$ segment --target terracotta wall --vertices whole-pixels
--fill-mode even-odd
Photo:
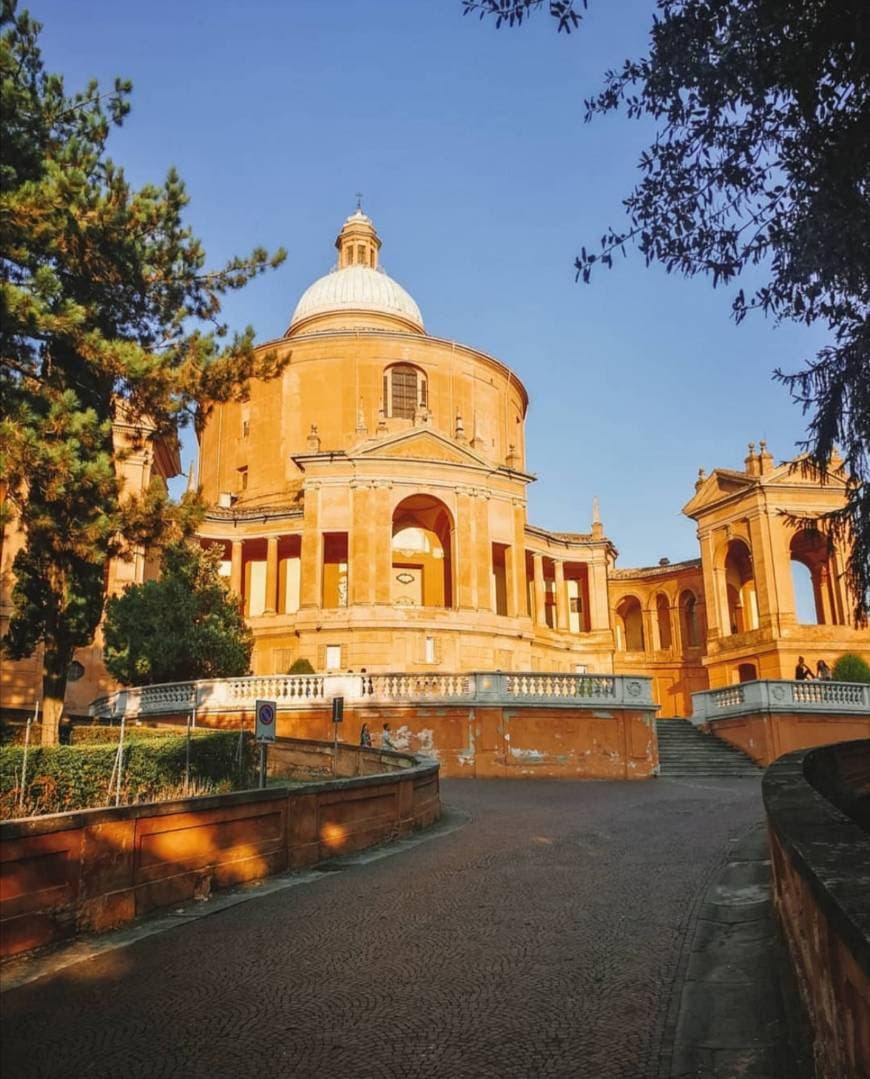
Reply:
[[[779,712],[775,713],[761,712],[753,714],[717,719],[709,725],[716,736],[740,749],[758,763],[765,767],[785,754],[797,750],[870,737],[870,718],[853,715],[834,715]]]
[[[838,754],[839,746],[789,755],[769,768],[762,783],[770,831],[775,903],[812,1031],[816,1079],[866,1079],[870,1072],[870,931],[867,924],[866,883],[870,878],[870,837],[817,792],[807,780],[808,760],[819,754]],[[865,760],[870,766],[870,741],[862,743]],[[859,744],[854,742],[842,749],[853,755]]]
[[[392,741],[398,750],[437,759],[442,777],[641,779],[657,774],[658,754],[653,710],[618,708],[569,708],[527,704],[522,707],[418,704],[367,707],[356,704],[346,708],[339,738],[346,743],[357,744],[362,723],[367,722],[377,745],[384,722],[390,723]],[[332,740],[333,732],[329,709],[316,706],[296,711],[280,710],[276,729],[280,738]],[[250,728],[253,719],[238,714],[203,718],[209,726]]]
[[[105,931],[152,909],[207,895],[212,887],[224,887],[316,863],[323,858],[360,849],[428,825],[440,816],[438,767],[433,762],[404,768],[389,774],[312,783],[301,790],[280,787],[165,803],[93,810],[0,823],[0,935],[2,955],[17,954],[83,931]],[[381,754],[371,754],[363,768],[377,765]]]

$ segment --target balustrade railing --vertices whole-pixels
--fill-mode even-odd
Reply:
[[[700,725],[728,717],[753,713],[782,712],[858,715],[867,717],[870,723],[870,685],[832,681],[759,680],[693,694],[693,723]]]
[[[361,701],[371,704],[397,702],[475,702],[512,705],[542,703],[560,707],[625,704],[632,707],[653,708],[650,679],[642,677],[525,672],[472,672],[462,673],[390,672],[367,674],[253,676],[130,688],[93,701],[89,711],[96,719],[180,714],[195,709],[198,714],[245,711],[253,708],[256,699],[273,700],[285,708],[322,704],[339,695],[348,702]]]

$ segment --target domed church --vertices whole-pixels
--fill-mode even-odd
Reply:
[[[854,642],[839,551],[821,553],[818,537],[795,537],[778,515],[782,507],[818,513],[842,503],[842,485],[821,486],[751,447],[742,472],[720,470],[700,478],[686,512],[698,521],[702,558],[635,570],[616,568],[617,551],[594,512],[587,532],[554,532],[528,521],[525,422],[529,396],[511,368],[476,348],[428,335],[416,300],[380,266],[381,241],[371,219],[359,208],[346,219],[335,242],[337,265],[303,292],[283,338],[260,347],[286,361],[280,376],[252,383],[247,400],[215,407],[202,434],[198,482],[209,509],[199,537],[222,550],[222,571],[240,597],[255,636],[254,674],[283,673],[300,657],[319,670],[432,671],[494,670],[649,674],[664,715],[691,712],[690,692],[751,677],[790,677],[796,654]],[[797,625],[791,563],[797,558],[813,575],[818,612],[813,639],[783,628]]]
[[[804,467],[775,461],[764,443],[750,445],[742,468],[700,473],[684,512],[698,524],[699,558],[643,568],[616,567],[617,553],[594,509],[587,532],[554,532],[528,521],[525,421],[529,398],[519,377],[501,361],[467,345],[428,335],[417,302],[380,267],[381,241],[370,218],[358,208],[338,232],[336,267],[303,292],[283,337],[260,347],[284,361],[280,375],[268,381],[253,380],[246,400],[215,406],[201,435],[198,481],[208,509],[198,537],[205,546],[218,546],[226,582],[240,597],[255,638],[253,673],[284,674],[297,659],[307,659],[317,671],[616,673],[650,676],[661,716],[691,715],[691,692],[759,678],[792,678],[799,655],[812,665],[848,650],[869,653],[867,629],[854,626],[844,570],[848,552],[807,521],[844,505],[844,484],[834,476],[823,485]],[[134,494],[179,472],[177,447],[148,438],[121,418],[114,430],[123,490]],[[102,663],[100,632],[91,645],[78,651],[67,689],[67,713],[84,716],[93,698],[115,688]],[[40,682],[39,654],[0,670],[4,714],[32,711]],[[116,593],[159,572],[155,552],[135,551],[107,567],[107,592]],[[13,561],[25,538],[15,520],[5,524],[0,549],[0,631],[12,609]],[[798,592],[812,597],[814,611],[798,610]],[[138,449],[128,452],[133,427]]]

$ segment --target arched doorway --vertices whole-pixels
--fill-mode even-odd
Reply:
[[[643,624],[643,616],[640,601],[634,596],[626,596],[621,600],[616,609],[616,626],[617,648],[622,651],[641,652],[645,650],[645,642]]]
[[[756,680],[758,678],[756,664],[749,662],[745,662],[738,665],[738,682],[742,683]]]
[[[659,645],[659,649],[665,651],[670,650],[672,646],[672,639],[670,617],[670,605],[666,595],[659,593],[656,597],[655,605],[658,633]]]
[[[701,643],[701,637],[696,596],[692,591],[687,589],[681,593],[679,601],[680,623],[683,648],[698,648]]]
[[[453,602],[452,566],[451,559],[453,522],[447,506],[432,496],[420,494],[410,496],[399,503],[392,514],[391,602],[398,606],[452,607]]]
[[[741,633],[759,628],[757,597],[750,549],[743,540],[730,540],[727,548],[724,566],[728,605],[728,633],[733,634]]]

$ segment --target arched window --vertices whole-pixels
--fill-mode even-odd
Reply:
[[[413,419],[418,409],[428,407],[428,393],[427,380],[423,371],[409,364],[395,364],[384,371],[384,401],[386,414],[391,417]]]

